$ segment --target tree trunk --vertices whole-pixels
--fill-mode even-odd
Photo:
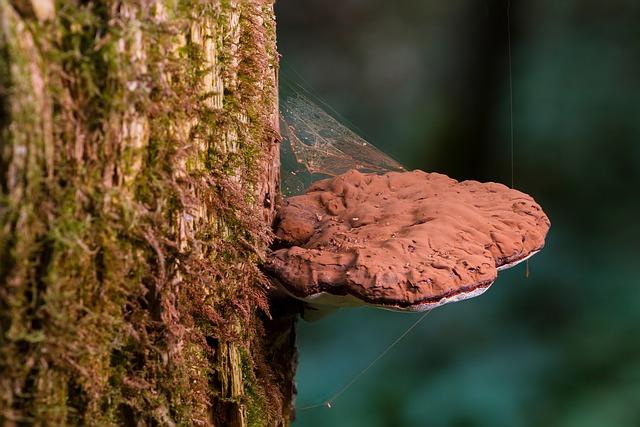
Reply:
[[[286,425],[290,419],[295,355],[292,316],[269,306],[267,281],[258,268],[271,239],[271,225],[278,186],[277,100],[275,26],[271,2],[228,0],[145,0],[97,1],[0,0],[0,422],[6,425]]]

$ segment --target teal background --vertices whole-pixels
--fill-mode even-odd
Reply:
[[[640,174],[640,5],[637,1],[539,0],[511,3],[515,187],[532,195],[543,207],[553,223],[545,249],[531,260],[531,276],[526,280],[523,265],[504,272],[484,296],[436,309],[405,339],[327,409],[298,410],[295,426],[556,426],[579,427],[640,426]],[[285,61],[303,77],[310,88],[356,127],[364,137],[408,167],[441,172],[455,178],[510,183],[509,94],[507,51],[507,5],[506,1],[438,0],[281,0],[276,4],[279,49]],[[368,309],[344,309],[316,323],[299,322],[298,408],[325,400],[363,368],[416,319],[415,315]]]

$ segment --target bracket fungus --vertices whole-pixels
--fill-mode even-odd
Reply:
[[[316,182],[304,194],[287,198],[279,210],[276,225],[277,248],[270,255],[265,267],[277,280],[287,293],[318,308],[362,305],[366,304],[399,311],[425,311],[449,303],[481,295],[496,280],[498,271],[522,262],[542,249],[550,223],[540,206],[528,195],[500,184],[471,181],[459,182],[444,175],[420,171],[368,174],[351,170],[341,175]]]

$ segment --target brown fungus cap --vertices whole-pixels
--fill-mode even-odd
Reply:
[[[497,277],[497,271],[523,261],[541,249],[550,223],[540,206],[530,196],[500,184],[471,181],[459,182],[442,174],[419,171],[405,172],[391,172],[384,175],[365,174],[352,170],[340,176],[314,183],[305,194],[288,198],[278,214],[279,220],[275,234],[284,248],[273,251],[267,263],[267,268],[292,295],[310,302],[334,305],[371,304],[393,309],[419,311],[478,295],[485,291]]]

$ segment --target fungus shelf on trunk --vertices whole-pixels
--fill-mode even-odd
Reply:
[[[368,305],[403,311],[424,311],[449,303],[481,295],[495,281],[499,270],[510,267],[530,257],[542,249],[550,223],[540,206],[528,195],[500,184],[471,181],[459,182],[444,175],[417,170],[410,172],[389,172],[382,175],[351,170],[336,177],[319,181],[310,186],[305,194],[287,198],[279,210],[276,225],[278,248],[270,254],[266,267],[286,292],[313,305],[326,307]]]

